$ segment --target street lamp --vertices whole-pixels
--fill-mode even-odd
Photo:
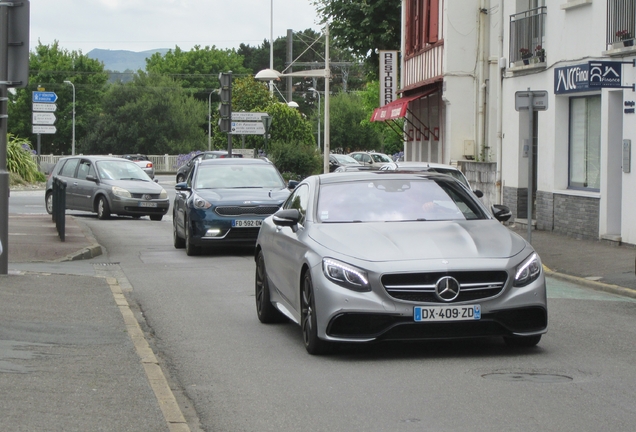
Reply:
[[[271,68],[263,70],[257,73],[254,78],[263,81],[269,81],[278,80],[284,76],[309,77],[321,77],[325,78],[324,125],[324,134],[323,165],[324,173],[329,173],[330,134],[329,133],[330,124],[329,107],[329,87],[330,83],[329,54],[329,25],[327,24],[325,28],[325,69],[316,69],[294,72],[283,74]],[[293,61],[288,67],[294,63]]]
[[[76,98],[75,87],[73,83],[71,81],[65,80],[64,83],[72,86],[73,93],[72,124],[72,155],[75,155],[75,112]]]
[[[208,121],[208,149],[210,152],[211,148],[211,97],[212,95],[215,91],[214,90],[210,92],[209,97],[209,102]]]
[[[318,120],[317,141],[317,147],[319,151],[321,147],[320,122],[320,116],[321,98],[320,93],[314,88],[310,88],[307,90],[314,92],[318,97]]]

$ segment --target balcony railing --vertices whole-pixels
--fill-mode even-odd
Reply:
[[[510,16],[510,46],[509,59],[512,64],[523,60],[525,64],[531,59],[537,59],[541,62],[545,62],[544,36],[545,38],[545,20],[547,13],[547,8],[544,6],[529,10]]]
[[[444,46],[441,41],[404,61],[404,82],[402,85],[402,90],[409,89],[419,86],[429,84],[443,76],[443,64]]]
[[[633,45],[633,41],[636,34],[636,0],[607,0],[607,10],[606,41],[607,45],[611,45],[623,43]]]

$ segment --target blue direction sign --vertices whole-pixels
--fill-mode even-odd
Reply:
[[[54,103],[56,102],[58,97],[57,97],[56,93],[52,92],[33,91],[32,94],[32,102],[43,103]]]

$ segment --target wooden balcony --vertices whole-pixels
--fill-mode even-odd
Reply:
[[[416,54],[406,58],[404,65],[404,81],[402,84],[402,91],[407,90],[422,86],[440,80],[443,75],[443,53],[444,46],[443,41],[439,41],[435,44],[430,46]]]

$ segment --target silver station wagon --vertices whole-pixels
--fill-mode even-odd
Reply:
[[[51,215],[53,208],[53,178],[55,177],[66,182],[66,209],[86,211],[97,213],[98,219],[108,219],[112,214],[136,217],[148,216],[152,221],[160,221],[168,211],[170,205],[167,193],[164,188],[154,181],[135,163],[126,159],[104,156],[72,156],[60,159],[52,171],[47,182],[45,197],[46,210]]]

